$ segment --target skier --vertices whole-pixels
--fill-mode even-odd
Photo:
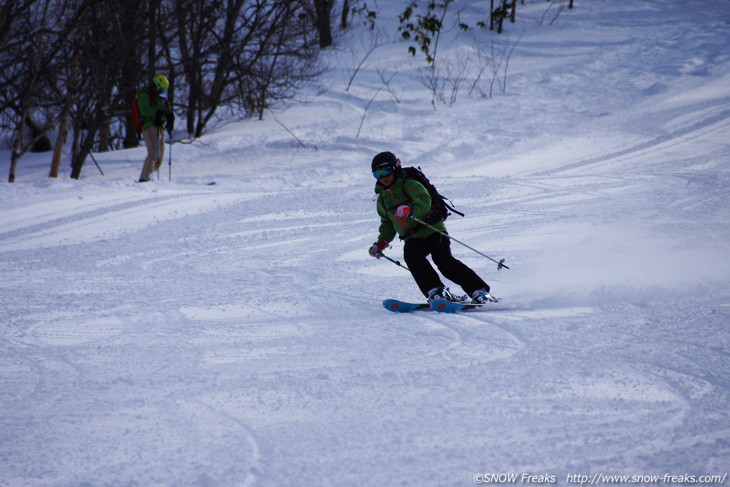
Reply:
[[[438,299],[457,300],[444,285],[439,276],[427,259],[429,254],[443,276],[457,284],[469,295],[474,303],[485,303],[490,301],[489,286],[474,271],[452,256],[450,246],[450,239],[436,231],[447,233],[444,222],[440,221],[431,225],[433,229],[417,222],[409,217],[415,217],[422,221],[431,209],[431,197],[427,189],[419,182],[413,179],[405,178],[401,171],[400,160],[392,152],[381,152],[372,159],[371,169],[376,180],[375,191],[378,195],[377,200],[377,211],[381,220],[378,238],[369,249],[369,253],[372,257],[379,258],[397,234],[404,240],[404,259],[421,292],[427,297],[429,303]]]
[[[149,181],[150,174],[158,171],[163,161],[165,137],[163,126],[172,134],[174,119],[174,114],[170,104],[167,99],[167,91],[169,87],[169,80],[163,75],[156,75],[152,80],[148,88],[142,89],[137,95],[137,101],[141,118],[143,122],[142,134],[147,150],[147,155],[140,174],[139,182]]]

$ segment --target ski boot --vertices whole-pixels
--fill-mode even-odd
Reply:
[[[427,300],[429,304],[434,301],[441,300],[456,301],[457,299],[449,292],[448,288],[441,287],[431,289],[428,293]]]
[[[471,297],[473,304],[483,304],[491,302],[498,302],[498,299],[494,297],[490,294],[488,290],[480,289],[482,290],[477,290],[473,292]]]

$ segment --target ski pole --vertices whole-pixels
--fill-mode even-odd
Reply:
[[[161,128],[158,128],[156,139],[156,151],[155,170],[157,174],[157,179],[159,182],[160,176],[159,171],[159,167],[161,163],[161,155],[164,133]]]
[[[489,256],[458,240],[451,236],[446,233],[442,232],[436,228],[429,224],[413,216],[410,216],[413,220],[424,225],[434,231],[458,243],[482,256],[488,259],[493,262],[498,264],[498,270],[501,270],[502,268],[511,269],[506,265],[504,263],[505,258],[498,261]]]
[[[89,154],[95,164],[102,176],[104,175],[103,171],[102,170],[94,156],[92,152],[89,152]]]
[[[379,252],[379,255],[389,261],[409,271],[411,270],[407,267],[401,264],[400,261],[395,260],[387,256],[381,252]]]
[[[170,130],[169,135],[169,146],[170,144],[169,151],[169,164],[168,162],[169,169],[169,174],[168,172],[169,179],[167,180],[171,181],[171,175],[172,155],[172,133]]]

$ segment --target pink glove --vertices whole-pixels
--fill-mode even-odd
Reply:
[[[381,258],[381,252],[384,248],[388,247],[388,243],[384,241],[378,241],[380,242],[375,242],[369,249],[369,254],[373,257],[377,259]]]
[[[397,217],[404,218],[408,217],[411,214],[412,210],[410,206],[406,205],[401,205],[397,207],[395,214]]]

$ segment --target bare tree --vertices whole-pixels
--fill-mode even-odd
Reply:
[[[69,123],[74,105],[77,89],[80,70],[81,56],[83,50],[81,46],[78,46],[70,62],[65,95],[59,118],[58,131],[51,162],[51,168],[49,172],[49,177],[54,178],[58,177],[61,165],[62,152],[67,139],[69,128]],[[82,42],[79,38],[78,42]]]
[[[58,54],[58,32],[54,29],[56,25],[50,0],[42,1],[21,1],[9,0],[2,8],[3,20],[0,24],[0,84],[0,127],[10,135],[11,143],[11,157],[8,181],[15,182],[17,165],[21,157],[52,129],[53,87],[48,84],[50,79],[49,70]],[[30,138],[25,138],[26,129],[30,126],[36,127]]]
[[[387,44],[392,44],[394,41],[383,38],[383,34],[379,31],[376,31],[366,37],[364,41],[354,41],[349,44],[348,48],[352,55],[352,59],[355,64],[353,68],[347,85],[344,91],[349,92],[355,78],[373,53],[381,47]]]
[[[39,138],[54,129],[58,129],[49,173],[49,177],[57,177],[68,135],[72,135],[72,177],[78,178],[85,159],[94,146],[110,147],[109,140],[98,140],[98,134],[111,134],[111,126],[122,105],[125,94],[119,88],[121,79],[129,79],[131,75],[122,76],[120,68],[129,64],[128,44],[134,40],[129,34],[133,30],[123,22],[142,0],[11,0],[3,6],[3,21],[0,25],[1,46],[0,51],[0,107],[3,132],[11,134],[12,148],[9,180],[14,181],[18,160]],[[25,132],[28,125],[36,129],[30,139]]]
[[[174,39],[180,55],[180,59],[170,58],[170,64],[182,66],[182,75],[187,91],[187,99],[185,103],[187,131],[195,137],[202,135],[206,126],[222,105],[247,115],[256,115],[261,118],[271,102],[293,96],[292,90],[302,82],[313,78],[320,72],[316,66],[317,52],[309,36],[315,31],[309,15],[300,2],[285,0],[260,0],[256,2],[241,0],[201,0],[182,9],[176,3],[172,11],[177,23]]]
[[[293,97],[302,84],[312,80],[322,72],[317,60],[319,35],[314,17],[304,8],[314,8],[312,0],[82,0],[6,0],[0,7],[0,130],[10,143],[12,151],[9,180],[14,181],[18,161],[34,144],[52,130],[58,129],[49,176],[58,177],[64,151],[71,146],[71,178],[80,177],[84,162],[92,150],[113,150],[121,140],[126,148],[137,144],[136,132],[132,127],[129,107],[141,83],[148,83],[154,74],[163,73],[171,79],[170,98],[177,94],[174,107],[185,111],[185,125],[191,135],[199,137],[221,108],[261,117],[272,104]],[[323,6],[330,12],[333,6],[328,3]]]
[[[186,3],[180,2],[167,3],[167,7],[173,9],[168,12],[174,17],[176,24],[174,43],[179,50],[180,59],[171,58],[169,63],[180,65],[182,69],[182,77],[187,86],[186,115],[186,127],[189,134],[200,135],[205,124],[198,120],[202,111],[208,108],[209,104],[206,98],[204,87],[206,76],[211,67],[213,57],[212,46],[215,42],[213,32],[216,27],[215,16],[220,10],[222,4],[218,1],[211,2],[204,0]]]
[[[272,103],[280,102],[292,98],[303,83],[313,80],[321,74],[323,70],[317,63],[318,49],[310,37],[313,27],[301,8],[293,2],[282,0],[275,3],[262,19],[262,29],[249,45],[253,56],[239,59],[238,66],[246,68],[238,71],[243,82],[238,93],[240,101],[248,100],[254,104],[247,106],[249,112],[257,114],[259,118],[263,117],[264,110],[270,107]]]
[[[125,44],[122,54],[123,58],[120,64],[120,76],[118,82],[118,87],[121,98],[118,105],[113,107],[112,111],[123,119],[123,147],[128,148],[139,146],[139,139],[131,116],[130,107],[138,89],[140,80],[151,73],[142,69],[144,57],[143,53],[146,45],[152,44],[151,40],[147,42],[147,34],[153,27],[151,20],[147,21],[149,11],[152,7],[147,0],[126,0],[121,2],[117,19],[119,33]],[[154,66],[157,57],[153,57],[148,64]],[[163,41],[168,36],[162,36]]]
[[[74,135],[72,150],[71,177],[76,179],[80,177],[84,162],[95,145],[108,148],[108,142],[98,139],[99,134],[106,133],[116,114],[114,107],[121,104],[125,95],[118,90],[119,81],[121,77],[121,67],[125,64],[126,48],[130,40],[124,37],[124,32],[119,28],[125,0],[84,0],[78,8],[76,18],[72,20],[76,35],[79,40],[71,44],[73,54],[81,56],[82,61],[78,78],[73,85],[69,85],[69,91],[74,90],[74,110],[72,114]]]
[[[361,0],[343,0],[343,4],[340,19],[340,29],[344,30],[348,28],[350,15],[356,15],[363,16],[371,29],[374,28],[375,19],[377,18],[377,11],[369,9],[367,3]]]

